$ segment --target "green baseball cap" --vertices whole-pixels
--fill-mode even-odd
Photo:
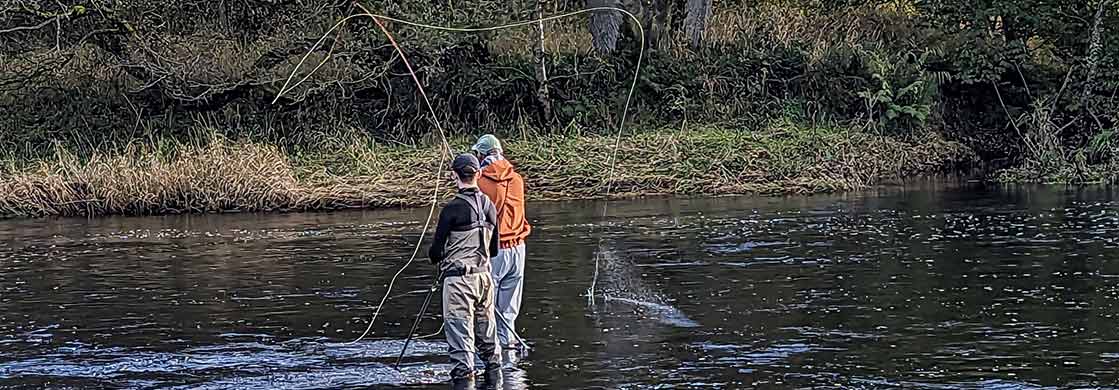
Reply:
[[[498,138],[491,134],[487,134],[480,137],[476,143],[472,146],[471,150],[472,150],[483,155],[489,155],[494,149],[503,150],[502,146]]]

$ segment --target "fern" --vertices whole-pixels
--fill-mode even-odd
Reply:
[[[1096,159],[1101,160],[1108,160],[1112,158],[1115,145],[1116,129],[1105,129],[1091,138],[1089,140],[1087,147],[1089,154]]]

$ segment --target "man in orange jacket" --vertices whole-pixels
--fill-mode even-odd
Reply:
[[[479,138],[472,150],[481,162],[481,174],[478,181],[478,187],[496,206],[499,223],[499,251],[491,262],[492,266],[491,270],[496,292],[495,313],[503,318],[498,320],[498,336],[501,346],[503,363],[507,366],[515,365],[519,357],[518,353],[521,349],[517,343],[520,338],[515,335],[515,321],[520,310],[523,286],[525,255],[525,238],[531,233],[531,227],[526,218],[524,180],[514,169],[511,163],[503,157],[503,150],[500,142],[495,136],[488,134]]]

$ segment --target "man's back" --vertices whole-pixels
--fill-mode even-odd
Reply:
[[[531,227],[526,219],[524,180],[513,168],[512,164],[503,158],[500,151],[490,150],[478,179],[479,188],[495,203],[499,217],[500,249],[492,260],[492,276],[496,286],[496,306],[497,314],[501,319],[498,330],[498,337],[502,345],[503,360],[505,365],[512,366],[520,359],[524,346],[516,332],[516,321],[520,311],[525,273],[526,238],[531,232]]]
[[[498,211],[500,242],[502,248],[509,248],[521,244],[531,232],[531,226],[527,221],[525,209],[526,198],[523,177],[513,169],[512,164],[507,160],[501,159],[484,166],[478,181],[478,186],[493,202]]]
[[[439,264],[445,276],[458,275],[475,272],[489,272],[490,259],[497,251],[498,232],[495,228],[498,222],[495,205],[476,189],[471,188],[460,191],[441,211],[432,246],[429,250],[429,257],[433,263]]]
[[[441,211],[429,255],[433,263],[438,263],[441,270],[443,290],[443,309],[444,327],[449,349],[448,354],[453,364],[451,372],[454,388],[473,388],[475,354],[480,356],[485,366],[485,383],[488,388],[501,388],[501,359],[497,342],[497,324],[494,313],[495,301],[490,259],[497,250],[498,232],[498,217],[492,202],[476,188],[477,176],[480,170],[479,162],[472,154],[461,154],[452,161],[452,172],[460,191]]]

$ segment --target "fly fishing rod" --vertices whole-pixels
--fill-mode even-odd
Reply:
[[[495,310],[494,313],[496,318],[498,318],[504,326],[508,329],[510,334],[517,340],[519,348],[518,349],[521,353],[522,358],[527,355],[528,347],[524,341],[510,324],[507,319],[503,316],[501,312]]]
[[[439,282],[442,280],[443,271],[441,269],[434,279],[418,314],[417,315],[409,332],[394,367],[399,372],[399,367],[416,330],[423,316],[426,312],[435,291],[437,291]]]
[[[366,17],[372,19],[392,45],[406,67],[422,98],[441,139],[443,148],[439,165],[440,169],[436,171],[437,179],[442,173],[441,168],[452,151],[444,130],[423,86],[403,51],[381,20],[394,22],[419,28],[460,33],[472,33],[502,30],[562,19],[582,14],[596,12],[617,12],[631,19],[639,31],[640,45],[636,65],[618,124],[612,152],[609,159],[609,169],[603,213],[603,218],[607,216],[607,209],[613,188],[613,182],[617,161],[617,153],[623,133],[644,57],[646,44],[644,30],[639,18],[625,9],[617,7],[591,7],[568,13],[496,26],[467,28],[440,26],[415,22],[374,13],[359,1],[353,2],[363,12],[350,15],[340,20],[327,30],[320,38],[303,56],[291,72],[273,101],[273,105],[284,95],[308,80],[333,57],[333,46],[326,56],[302,78],[295,80],[296,75],[314,52],[323,45],[327,38],[338,29],[353,19]],[[432,201],[424,227],[412,255],[391,280],[365,331],[349,345],[358,343],[369,334],[397,279],[417,257],[424,236],[432,220],[438,200],[440,186],[437,182],[432,193]],[[595,271],[591,286],[588,290],[588,296],[593,302],[594,288],[598,276],[599,258],[595,256]],[[506,319],[498,314],[502,321],[508,325]]]

